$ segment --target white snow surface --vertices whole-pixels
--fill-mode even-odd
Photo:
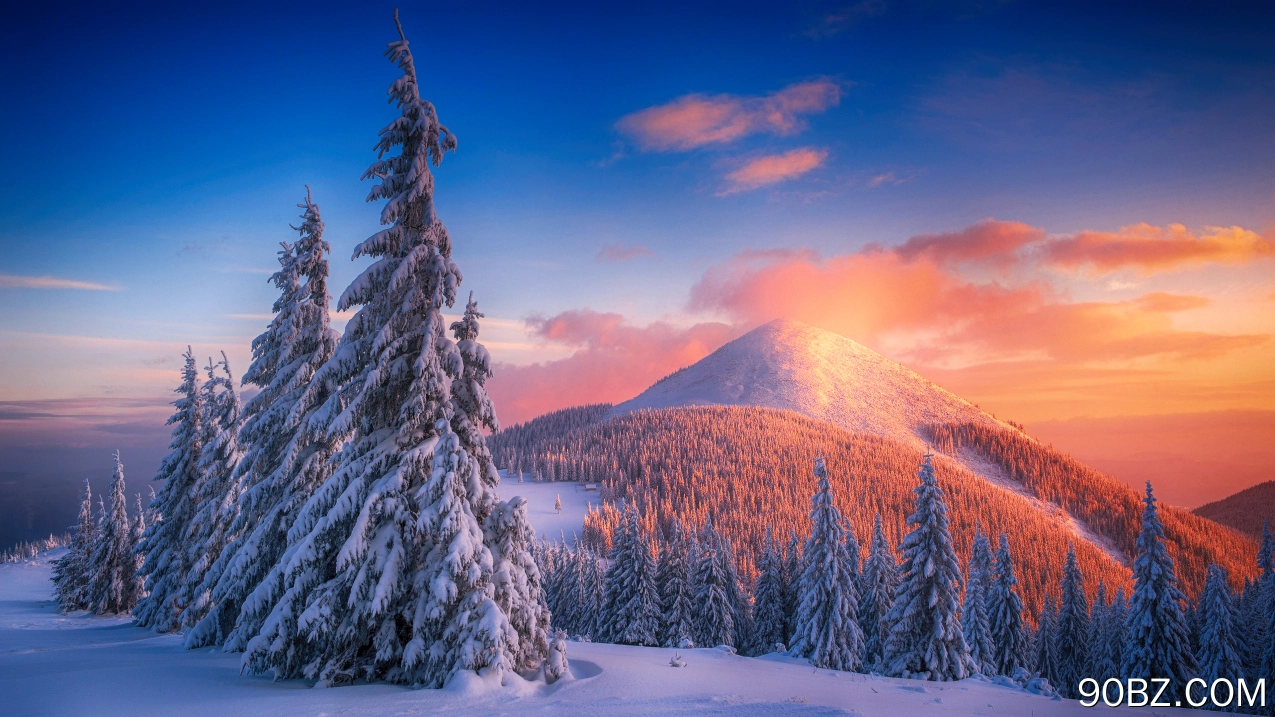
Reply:
[[[296,715],[525,715],[609,717],[640,714],[733,716],[930,715],[967,716],[1013,714],[1041,716],[1093,714],[1075,702],[1055,700],[978,680],[949,683],[926,683],[814,669],[806,661],[777,656],[745,658],[714,649],[678,650],[686,667],[671,667],[674,650],[583,643],[568,643],[572,678],[553,684],[516,678],[502,687],[470,673],[442,690],[417,690],[381,683],[315,690],[308,681],[277,681],[239,674],[239,656],[214,649],[184,650],[181,635],[161,635],[132,626],[128,619],[57,614],[51,598],[50,560],[63,550],[21,563],[0,566],[0,695],[4,695],[2,712],[9,717],[79,715],[143,717],[157,715],[258,717]]]
[[[781,319],[765,324],[728,343],[700,361],[656,383],[636,397],[613,408],[617,414],[643,409],[701,405],[753,405],[793,411],[852,431],[878,435],[925,449],[927,443],[916,432],[921,424],[941,422],[999,422],[969,402],[940,387],[907,368],[844,336],[795,321]]]
[[[590,505],[598,507],[601,502],[599,491],[585,491],[584,483],[567,481],[549,482],[534,482],[529,479],[529,474],[524,476],[524,483],[519,484],[516,478],[511,479],[506,476],[506,471],[501,470],[501,483],[496,490],[501,500],[507,500],[514,496],[522,496],[528,502],[528,517],[537,538],[546,538],[551,541],[560,541],[564,536],[568,543],[574,542],[573,535],[581,535],[585,515]],[[559,495],[562,501],[562,511],[560,515],[555,509],[555,500]]]

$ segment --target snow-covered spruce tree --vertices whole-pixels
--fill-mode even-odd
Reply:
[[[879,670],[883,656],[884,646],[890,632],[888,617],[899,581],[898,564],[893,547],[885,535],[879,511],[875,517],[872,540],[868,558],[864,564],[861,581],[862,589],[859,607],[860,623],[865,642],[863,665]]]
[[[92,554],[94,550],[97,526],[93,518],[92,492],[88,479],[85,479],[85,494],[66,554],[54,563],[52,577],[59,609],[62,613],[89,608],[88,586],[92,575]]]
[[[1111,676],[1121,677],[1125,658],[1129,649],[1128,610],[1128,605],[1123,586],[1117,590],[1109,609],[1105,641],[1110,651],[1110,658],[1113,664]]]
[[[1007,536],[1002,532],[996,556],[994,580],[989,591],[988,608],[993,650],[993,662],[997,674],[1012,676],[1017,668],[1024,666],[1027,636],[1024,629],[1023,604],[1018,591],[1013,561]]]
[[[566,633],[562,630],[556,630],[548,642],[548,655],[544,662],[544,675],[547,683],[552,684],[565,676],[569,673],[569,663],[567,658]]]
[[[1106,679],[1115,675],[1120,662],[1114,658],[1115,653],[1106,641],[1108,625],[1111,615],[1111,606],[1108,600],[1104,581],[1100,578],[1091,612],[1087,651],[1088,657],[1084,676],[1096,679],[1100,684]]]
[[[609,565],[606,569],[601,608],[599,614],[596,640],[603,642],[615,643],[619,641],[628,628],[628,616],[624,611],[632,599],[634,582],[631,578],[637,558],[637,534],[640,529],[636,520],[636,511],[630,503],[623,509],[620,522],[613,534]]]
[[[693,594],[690,587],[689,547],[681,521],[674,521],[670,541],[661,552],[657,577],[659,588],[664,631],[661,637],[661,645],[665,647],[684,648],[694,644]]]
[[[245,450],[236,475],[242,487],[230,533],[234,536],[206,578],[213,586],[211,610],[186,638],[188,647],[224,641],[227,651],[243,650],[283,591],[283,554],[294,544],[288,539],[289,529],[308,497],[328,474],[333,448],[309,423],[310,415],[327,397],[327,384],[310,380],[334,352],[339,336],[329,325],[328,244],[323,238],[324,223],[307,185],[296,243],[283,242],[277,256],[281,267],[269,280],[281,292],[273,307],[274,317],[266,330],[252,341],[253,360],[242,380],[260,390],[244,407],[240,443]]]
[[[1087,677],[1089,625],[1090,619],[1088,599],[1085,590],[1083,577],[1078,567],[1073,543],[1069,548],[1061,583],[1058,621],[1054,638],[1058,662],[1057,683],[1051,677],[1051,683],[1064,697],[1077,698],[1079,681]]]
[[[1215,564],[1210,566],[1199,606],[1201,629],[1198,676],[1211,686],[1218,679],[1232,680],[1242,675],[1241,644],[1239,618],[1224,569]]]
[[[898,676],[937,680],[960,680],[974,673],[975,667],[961,630],[959,614],[959,598],[962,588],[962,577],[950,534],[947,507],[928,454],[918,473],[920,484],[915,490],[914,512],[907,518],[907,524],[913,527],[902,542],[901,579],[894,604],[888,617],[891,628],[884,650],[884,663],[889,673]]]
[[[1134,586],[1127,620],[1129,643],[1122,667],[1122,677],[1149,679],[1153,677],[1171,679],[1175,690],[1180,690],[1194,675],[1196,667],[1194,657],[1187,649],[1187,629],[1183,613],[1184,596],[1178,586],[1173,562],[1163,543],[1163,531],[1151,485],[1148,481],[1141,531],[1137,541],[1137,554],[1133,568]]]
[[[693,602],[695,619],[694,643],[700,647],[733,646],[735,620],[728,584],[731,578],[720,555],[721,545],[710,518],[706,522],[696,546],[692,583],[695,593]]]
[[[505,615],[517,637],[517,643],[510,647],[514,666],[525,666],[538,664],[548,656],[549,645],[550,613],[545,602],[539,570],[530,552],[536,539],[527,518],[527,502],[521,497],[516,496],[507,501],[498,503],[487,520],[487,534],[491,537],[494,566],[492,581],[495,603]],[[565,574],[565,565],[558,570]]]
[[[714,529],[711,534],[717,545],[717,558],[721,563],[721,568],[726,576],[725,587],[728,602],[730,606],[733,625],[731,645],[741,649],[748,644],[752,633],[752,614],[750,601],[739,574],[733,545],[729,538]]]
[[[136,598],[134,604],[146,595],[145,590],[145,577],[142,572],[145,557],[137,550],[140,546],[148,524],[148,517],[152,514],[143,505],[140,492],[135,497],[135,517],[131,524],[131,539],[133,547],[133,571],[131,579],[133,583],[133,592]]]
[[[658,647],[663,629],[660,598],[656,578],[656,567],[649,536],[641,531],[635,510],[631,521],[633,532],[633,559],[630,570],[626,576],[630,598],[621,611],[624,616],[624,629],[616,634],[614,641],[625,644]]]
[[[136,603],[137,599],[135,536],[127,512],[123,467],[118,451],[115,455],[115,469],[109,494],[110,502],[102,519],[92,557],[89,564],[87,608],[97,614],[117,614],[129,612]]]
[[[787,547],[784,554],[784,578],[786,587],[784,601],[785,625],[785,646],[791,646],[795,634],[800,608],[801,597],[800,593],[801,559],[801,543],[795,531],[791,531]]]
[[[231,529],[236,520],[240,486],[236,478],[236,471],[243,452],[238,442],[241,419],[241,406],[226,356],[222,351],[222,360],[207,367],[207,379],[202,387],[205,412],[203,423],[204,435],[202,450],[198,463],[199,477],[194,487],[197,509],[187,529],[186,540],[191,568],[181,593],[186,606],[182,616],[182,627],[194,628],[209,611],[215,579],[212,569],[233,537]],[[188,648],[221,642],[222,632],[210,633],[200,630],[188,632],[185,643]],[[204,623],[205,628],[221,626]]]
[[[400,29],[400,39],[390,44],[386,54],[404,73],[389,89],[402,114],[380,133],[380,157],[364,176],[379,179],[368,200],[387,199],[381,217],[386,228],[357,246],[354,254],[375,259],[342,295],[338,310],[360,305],[334,355],[313,378],[328,385],[332,393],[311,419],[334,443],[345,440],[332,474],[305,504],[293,529],[300,537],[285,569],[284,592],[244,654],[246,666],[254,672],[273,668],[277,677],[308,676],[332,685],[358,679],[379,679],[438,687],[460,671],[496,673],[533,667],[517,664],[520,637],[495,601],[492,577],[496,557],[482,526],[497,504],[494,487],[499,477],[481,436],[482,416],[451,390],[471,369],[464,353],[444,332],[442,309],[453,304],[462,274],[451,259],[451,240],[435,212],[430,164],[455,147],[455,138],[439,122],[433,105],[420,97],[414,60]]]
[[[165,482],[147,508],[157,516],[148,525],[138,549],[145,557],[141,572],[146,576],[145,595],[133,610],[134,621],[140,626],[166,632],[178,629],[185,606],[180,596],[191,566],[185,537],[197,507],[194,490],[199,478],[199,459],[202,452],[204,407],[194,355],[189,347],[184,356],[183,381],[176,391],[180,396],[173,404],[176,410],[167,423],[174,426],[170,453],[162,462],[155,478]]]
[[[1049,681],[1051,685],[1057,687],[1059,680],[1059,658],[1056,638],[1058,633],[1058,612],[1052,595],[1047,595],[1039,615],[1033,641],[1035,672]]]
[[[986,675],[996,674],[986,600],[991,581],[992,557],[989,540],[980,530],[976,530],[970,557],[962,615],[962,628],[966,643],[970,647],[971,656],[979,672]]]
[[[759,573],[754,591],[753,636],[750,651],[751,655],[764,655],[776,650],[778,645],[783,643],[786,638],[784,634],[785,621],[784,606],[785,592],[783,556],[774,539],[772,531],[768,526],[761,555],[757,567]]]
[[[851,554],[841,513],[835,505],[826,467],[823,458],[816,458],[814,472],[817,479],[817,490],[811,500],[811,532],[802,552],[803,568],[800,580],[801,602],[792,654],[809,658],[814,667],[856,672],[862,664],[864,648],[862,631],[858,623],[858,599],[853,560],[857,557]]]

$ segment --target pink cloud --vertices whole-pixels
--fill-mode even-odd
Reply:
[[[906,260],[924,256],[942,264],[981,261],[1002,265],[1016,261],[1016,253],[1025,246],[1043,240],[1046,234],[1043,230],[1018,222],[986,219],[959,231],[914,236],[893,250]]]
[[[1244,263],[1275,255],[1275,246],[1265,237],[1241,227],[1206,227],[1204,232],[1197,235],[1179,223],[1161,227],[1141,223],[1124,227],[1115,232],[1082,231],[1072,236],[1048,241],[1044,247],[1045,260],[1056,267],[1102,273],[1128,268],[1144,273],[1150,273],[1206,263]]]
[[[628,245],[621,242],[604,246],[595,257],[596,261],[611,262],[625,261],[642,257],[654,257],[656,253],[644,244]]]
[[[792,150],[782,154],[762,156],[749,161],[739,168],[727,174],[725,178],[731,183],[719,196],[755,189],[799,177],[823,165],[828,154],[826,150],[805,147]]]
[[[729,143],[751,134],[764,133],[787,136],[806,129],[801,115],[820,113],[839,103],[842,91],[840,85],[828,80],[817,80],[792,85],[778,92],[762,97],[747,97],[693,94],[625,116],[617,124],[618,130],[631,137],[643,151],[684,151],[711,144]]]
[[[61,289],[107,291],[117,291],[120,287],[105,284],[47,276],[28,276],[8,274],[0,274],[0,289]]]

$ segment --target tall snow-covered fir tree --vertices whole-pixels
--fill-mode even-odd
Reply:
[[[87,609],[89,605],[89,582],[93,574],[91,562],[95,546],[97,527],[93,517],[92,491],[88,479],[85,479],[84,495],[66,554],[54,563],[52,577],[57,601],[61,612]]]
[[[1106,636],[1105,641],[1110,651],[1110,658],[1113,664],[1111,676],[1122,676],[1124,661],[1129,648],[1128,611],[1129,606],[1123,587],[1118,588],[1111,604],[1108,609]]]
[[[235,476],[242,486],[230,532],[234,537],[210,572],[212,607],[187,638],[188,646],[225,641],[227,650],[242,651],[282,593],[285,561],[279,560],[294,543],[288,532],[308,497],[327,476],[334,449],[321,432],[311,429],[308,419],[328,395],[328,385],[310,380],[333,354],[339,337],[329,324],[328,251],[320,210],[307,186],[297,241],[283,244],[277,256],[281,267],[269,280],[281,292],[273,307],[274,317],[266,330],[252,341],[253,360],[242,380],[260,390],[244,407],[240,442],[245,452]]]
[[[194,354],[188,347],[182,372],[183,381],[176,391],[180,396],[173,404],[176,410],[167,423],[174,426],[170,453],[163,460],[155,478],[165,482],[147,508],[157,516],[147,527],[138,549],[145,557],[141,572],[146,575],[146,596],[139,600],[133,611],[134,621],[140,626],[168,632],[179,628],[185,605],[180,595],[191,568],[190,554],[187,549],[187,532],[197,508],[195,489],[200,477],[199,460],[202,453],[204,406]]]
[[[917,676],[932,680],[959,680],[971,675],[976,668],[961,630],[959,604],[963,580],[949,529],[948,509],[928,454],[918,473],[920,484],[915,490],[914,510],[906,522],[912,529],[902,541],[901,579],[894,604],[888,617],[892,627],[884,649],[884,664],[891,675],[907,677]]]
[[[693,595],[690,583],[690,546],[681,521],[674,521],[669,543],[660,554],[657,578],[659,589],[664,632],[661,637],[661,646],[677,648],[694,644],[694,632]]]
[[[123,468],[118,451],[115,455],[115,468],[109,494],[110,501],[102,518],[94,551],[89,563],[87,608],[97,614],[117,614],[129,612],[135,605],[138,597],[136,546],[132,522],[128,517]]]
[[[1242,647],[1239,618],[1224,569],[1215,564],[1210,566],[1199,605],[1201,628],[1198,676],[1211,686],[1218,679],[1231,680],[1243,675],[1241,651]]]
[[[1120,664],[1118,648],[1107,644],[1107,637],[1110,629],[1109,622],[1113,613],[1111,604],[1107,597],[1105,582],[1100,578],[1091,612],[1090,626],[1088,640],[1088,659],[1084,676],[1095,678],[1100,684],[1107,678],[1116,676]]]
[[[613,534],[611,550],[605,577],[602,602],[598,618],[597,641],[613,643],[619,642],[628,627],[628,617],[624,612],[633,597],[634,582],[631,578],[637,558],[638,543],[637,534],[641,529],[636,523],[636,511],[630,503],[622,510],[620,522]]]
[[[968,570],[968,576],[962,612],[962,627],[966,643],[970,649],[972,659],[981,674],[992,675],[996,673],[990,626],[987,607],[987,595],[990,588],[992,568],[992,557],[990,544],[986,536],[978,528],[973,542]]]
[[[814,667],[856,672],[862,664],[864,648],[862,631],[858,622],[858,596],[855,575],[857,554],[852,556],[846,527],[840,512],[835,505],[824,459],[816,457],[814,473],[817,479],[817,490],[811,500],[811,532],[802,551],[803,568],[800,580],[801,603],[792,654],[809,658]]]
[[[1055,688],[1059,684],[1060,664],[1057,643],[1059,613],[1052,595],[1047,595],[1038,618],[1034,639],[1034,654],[1035,672],[1047,679]]]
[[[240,492],[236,472],[242,453],[238,438],[241,421],[241,405],[226,355],[222,351],[222,360],[207,367],[207,379],[202,387],[204,411],[202,451],[198,463],[199,477],[193,489],[197,507],[186,533],[188,556],[191,569],[181,590],[181,597],[186,606],[182,618],[182,627],[194,628],[209,611],[216,574],[213,568],[234,536],[230,533],[237,516],[237,503]],[[186,647],[197,647],[220,641],[221,634],[211,636],[201,631],[190,631],[185,640]]]
[[[772,530],[768,527],[761,555],[757,566],[758,576],[754,593],[752,655],[768,654],[786,640],[784,603],[786,590],[782,552],[775,542]]]
[[[379,158],[364,175],[380,181],[370,191],[368,201],[387,200],[380,215],[385,228],[357,246],[353,255],[373,257],[373,263],[349,285],[338,303],[338,310],[359,306],[332,358],[314,375],[331,393],[310,420],[335,444],[345,441],[331,475],[308,499],[293,528],[300,537],[287,559],[282,594],[243,657],[249,670],[273,669],[278,677],[307,676],[333,685],[364,678],[440,687],[459,671],[503,672],[532,667],[518,664],[523,639],[495,600],[493,538],[483,530],[497,503],[494,487],[500,479],[480,431],[486,421],[495,422],[485,393],[474,394],[472,379],[483,368],[481,346],[461,347],[446,335],[442,311],[454,303],[462,275],[451,257],[451,239],[435,212],[431,169],[457,142],[439,121],[434,106],[420,96],[416,64],[400,28],[400,38],[389,44],[386,55],[403,71],[388,92],[401,114],[380,133]]]
[[[1147,679],[1159,677],[1172,679],[1175,690],[1180,690],[1194,675],[1196,668],[1194,657],[1187,649],[1188,638],[1183,609],[1186,598],[1178,587],[1174,565],[1163,542],[1164,533],[1150,482],[1147,482],[1145,504],[1133,572],[1134,586],[1127,620],[1129,644],[1122,667],[1122,676]]]
[[[134,584],[133,591],[136,597],[135,603],[145,596],[145,577],[142,572],[144,557],[139,551],[143,536],[146,530],[151,512],[147,510],[142,501],[141,494],[137,493],[135,497],[135,517],[131,524],[131,538],[134,552],[133,559],[134,570],[132,578]],[[151,491],[153,499],[153,488]]]
[[[1057,628],[1054,638],[1058,663],[1057,682],[1053,685],[1064,697],[1075,698],[1079,697],[1078,686],[1080,681],[1089,675],[1087,671],[1089,657],[1088,653],[1090,612],[1083,578],[1078,567],[1073,543],[1069,548],[1062,578]]]
[[[786,588],[784,605],[785,619],[785,639],[786,645],[791,646],[794,637],[800,609],[800,588],[799,584],[801,573],[801,543],[795,531],[790,531],[789,541],[784,553],[784,576]]]
[[[1024,629],[1023,604],[1018,591],[1013,561],[1007,536],[1002,532],[996,554],[994,580],[989,591],[988,605],[989,619],[993,648],[993,662],[997,674],[1012,676],[1017,668],[1024,666],[1027,636]]]
[[[868,558],[864,564],[861,581],[862,591],[859,607],[860,625],[865,639],[864,666],[879,668],[884,652],[884,646],[890,632],[888,617],[899,581],[898,564],[893,547],[885,535],[879,511],[875,516],[872,540]]]
[[[695,620],[694,644],[699,647],[733,646],[735,631],[735,611],[731,601],[731,590],[728,584],[732,577],[726,566],[726,556],[722,556],[722,545],[710,518],[706,523],[697,542],[692,573],[692,585],[695,592],[693,601]]]
[[[494,564],[492,579],[495,603],[507,617],[517,640],[510,648],[514,667],[539,664],[548,654],[550,631],[550,613],[545,602],[540,572],[531,553],[535,538],[527,518],[527,504],[524,498],[516,496],[507,501],[499,502],[487,519],[487,533],[491,539]]]

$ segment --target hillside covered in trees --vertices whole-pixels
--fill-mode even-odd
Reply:
[[[495,434],[490,442],[498,463],[545,480],[585,480],[599,482],[603,508],[586,516],[585,539],[605,550],[620,516],[614,507],[622,500],[637,503],[649,530],[667,532],[676,519],[695,526],[709,519],[735,546],[741,575],[753,577],[768,527],[778,536],[808,533],[808,503],[813,486],[808,467],[815,457],[824,457],[840,510],[850,521],[861,544],[870,539],[874,516],[880,512],[888,540],[898,545],[923,451],[896,441],[847,431],[791,412],[745,406],[676,408],[640,411],[611,418],[606,406],[596,405],[556,412]],[[1019,561],[1023,595],[1029,613],[1036,614],[1065,564],[1068,545],[1075,542],[1078,562],[1091,593],[1101,578],[1110,590],[1131,587],[1129,564],[1139,527],[1138,497],[1130,488],[1014,431],[956,426],[931,427],[939,454],[934,461],[939,481],[951,504],[953,536],[960,556],[968,555],[977,525],[989,534],[1008,533]],[[1168,506],[1163,510],[1169,547],[1189,595],[1201,591],[1209,562],[1223,566],[1236,586],[1252,575],[1256,546],[1249,538]],[[962,449],[973,450],[1012,479],[999,484],[975,474],[953,457]]]
[[[1275,524],[1275,480],[1261,483],[1222,499],[1199,507],[1192,512],[1196,515],[1227,526],[1256,538],[1262,536],[1263,526],[1267,524]]]

